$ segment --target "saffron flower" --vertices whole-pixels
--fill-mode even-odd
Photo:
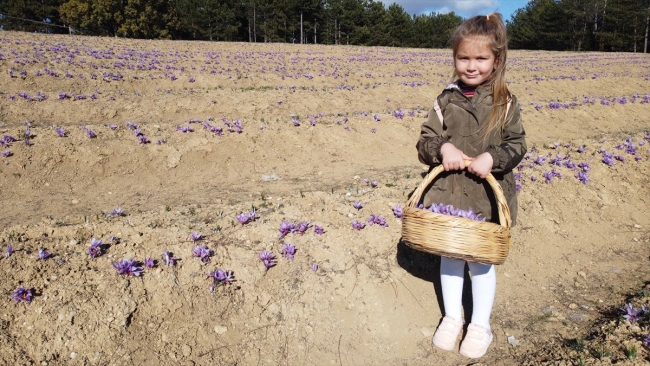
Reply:
[[[352,204],[355,209],[359,210],[364,207],[363,206],[362,202],[353,202],[353,204]]]
[[[97,137],[96,133],[91,129],[86,126],[84,126],[83,129],[87,136],[92,139]]]
[[[385,218],[378,215],[370,214],[372,215],[368,218],[366,218],[366,220],[371,227],[373,224],[377,224],[385,228],[386,227],[388,227],[388,225]]]
[[[280,234],[278,238],[281,238],[292,232],[296,231],[297,229],[296,225],[294,223],[286,221],[283,220],[281,223],[279,228]]]
[[[379,183],[375,180],[371,182],[371,187],[376,188],[378,184]]]
[[[204,239],[203,235],[201,233],[193,232],[192,231],[190,238],[193,242],[195,242]]]
[[[650,347],[650,332],[643,341],[643,343],[646,347]]]
[[[275,255],[272,253],[268,251],[262,251],[258,256],[259,258],[263,263],[267,271],[270,267],[275,266],[276,262]]]
[[[395,217],[400,219],[403,217],[403,213],[402,209],[400,205],[396,205],[392,207],[392,211],[393,211]]]
[[[38,252],[38,259],[41,260],[46,260],[52,256],[52,254],[48,252],[43,248],[40,248]]]
[[[629,322],[632,324],[636,324],[639,319],[639,310],[633,308],[632,304],[628,303],[624,305],[624,307],[620,309],[624,313],[623,318],[624,318]]]
[[[103,250],[102,247],[104,244],[102,241],[94,238],[91,238],[91,245],[88,249],[88,254],[89,254],[91,258],[95,258],[103,254]]]
[[[325,232],[324,231],[323,227],[322,227],[318,225],[314,225],[314,233],[320,235],[321,235]]]
[[[14,300],[15,305],[19,303],[20,302],[25,302],[30,305],[33,295],[33,291],[30,289],[28,289],[23,286],[22,286],[20,287],[19,287],[13,292],[11,296]]]
[[[353,220],[351,224],[353,228],[354,229],[359,230],[363,230],[361,229],[365,228],[365,223],[356,221],[357,220]]]
[[[8,245],[6,249],[5,256],[4,254],[5,258],[9,258],[11,255],[13,251],[13,247],[10,245]]]
[[[138,135],[138,140],[140,144],[145,144],[150,143],[150,141],[146,136],[142,135],[140,135],[139,137]]]
[[[144,266],[147,268],[154,268],[155,266],[155,262],[153,258],[149,257],[146,257],[144,261]]]
[[[193,250],[193,255],[196,257],[200,257],[200,258],[203,263],[207,263],[210,261],[210,257],[213,256],[214,252],[206,246],[196,246]]]
[[[312,263],[311,268],[315,273],[318,269],[318,265],[316,263]]]
[[[134,260],[129,259],[125,259],[112,264],[112,265],[117,271],[118,275],[133,276],[139,276],[143,273],[143,268],[139,264],[139,263]]]
[[[588,173],[584,172],[585,171],[580,171],[574,176],[584,184],[588,184],[587,183],[589,179]]]
[[[1,153],[0,154],[4,157],[9,157],[13,154],[8,150],[5,150]]]
[[[373,117],[376,122],[382,121],[381,120],[381,119],[379,115],[378,114],[374,114],[374,116]]]
[[[124,216],[125,214],[121,207],[116,207],[118,208],[114,208],[108,215],[107,213],[107,217],[113,217]]]
[[[247,213],[242,213],[236,216],[237,220],[243,225],[256,219],[256,211],[254,207],[251,212]]]
[[[296,251],[296,247],[294,245],[287,243],[285,243],[282,248],[282,249],[281,253],[287,258],[292,260],[293,261],[294,260],[294,256]]]
[[[206,276],[213,278],[213,282],[210,288],[210,292],[213,292],[215,285],[220,284],[226,285],[230,284],[235,281],[234,277],[233,272],[228,270],[217,269]]]
[[[305,221],[303,221],[297,224],[295,232],[296,231],[301,235],[302,235],[312,226],[309,222]]]
[[[172,253],[167,251],[165,251],[163,252],[163,256],[165,263],[169,266],[173,266],[175,265],[178,258],[174,257]]]
[[[63,127],[59,127],[55,128],[55,130],[58,136],[61,137],[65,137],[65,132]]]

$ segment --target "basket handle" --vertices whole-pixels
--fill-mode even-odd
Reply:
[[[511,228],[511,218],[509,209],[502,188],[491,173],[489,173],[485,178],[495,194],[499,216],[500,225],[507,228]],[[438,175],[444,171],[444,167],[442,165],[438,165],[430,172],[427,175],[417,188],[416,188],[411,196],[407,201],[406,206],[415,208],[426,188]],[[471,162],[470,160],[465,160],[465,167],[469,166]]]

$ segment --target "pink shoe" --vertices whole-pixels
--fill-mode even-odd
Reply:
[[[462,328],[463,324],[461,321],[457,321],[452,318],[445,316],[436,331],[433,337],[432,341],[434,345],[444,350],[453,350],[455,346],[458,336]]]
[[[487,351],[493,339],[492,331],[481,326],[470,323],[467,330],[467,333],[462,343],[459,351],[461,355],[471,358],[478,358],[483,356]]]

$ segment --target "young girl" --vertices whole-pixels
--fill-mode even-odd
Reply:
[[[451,84],[438,96],[427,122],[423,124],[417,147],[420,161],[432,167],[442,164],[445,171],[437,178],[424,196],[424,204],[427,208],[433,203],[452,204],[455,208],[467,210],[471,208],[491,222],[498,222],[498,214],[495,196],[484,178],[490,172],[501,185],[508,203],[514,226],[517,213],[516,189],[512,170],[522,159],[526,151],[525,134],[520,117],[520,109],[516,98],[508,90],[505,77],[507,44],[506,29],[499,13],[493,13],[486,16],[476,16],[466,21],[457,28],[452,37],[455,82]],[[460,347],[460,353],[466,357],[477,358],[485,354],[493,338],[490,325],[490,318],[496,290],[496,278],[494,266],[467,262],[471,273],[473,305],[472,318]],[[463,327],[461,306],[465,261],[441,257],[441,282],[445,315],[433,338],[434,345],[445,350],[452,350]],[[465,170],[465,160],[472,161]]]

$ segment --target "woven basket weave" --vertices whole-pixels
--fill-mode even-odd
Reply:
[[[479,221],[436,213],[427,210],[416,208],[425,190],[444,169],[441,164],[430,172],[412,194],[403,210],[402,229],[402,237],[406,244],[414,249],[450,258],[485,264],[502,264],[507,258],[509,247],[512,243],[510,232],[511,222],[510,212],[501,186],[491,174],[485,178],[494,192],[498,207],[499,220],[500,224]],[[468,166],[470,162],[466,161],[464,165]]]

